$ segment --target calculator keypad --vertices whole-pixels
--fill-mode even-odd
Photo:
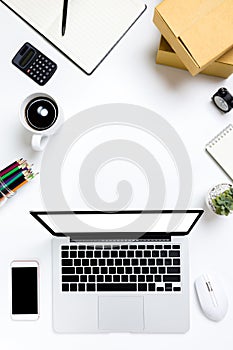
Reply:
[[[27,69],[26,72],[32,79],[40,85],[44,85],[50,78],[53,75],[57,68],[56,64],[45,56],[41,54],[39,54],[30,65]]]

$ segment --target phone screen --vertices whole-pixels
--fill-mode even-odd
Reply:
[[[12,267],[12,314],[38,314],[38,298],[37,287],[38,289],[37,282],[37,267]]]

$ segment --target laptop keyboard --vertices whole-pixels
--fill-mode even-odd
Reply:
[[[108,245],[110,244],[96,245],[75,245],[61,245],[61,254],[62,292],[154,292],[158,293],[177,292],[181,292],[180,244],[140,244],[136,245],[130,244]]]

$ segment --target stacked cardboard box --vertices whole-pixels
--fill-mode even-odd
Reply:
[[[226,78],[233,73],[233,0],[164,0],[156,7],[154,15],[154,22],[160,31],[162,35],[156,61],[158,63],[189,70],[188,71],[194,76],[200,73],[208,74]]]

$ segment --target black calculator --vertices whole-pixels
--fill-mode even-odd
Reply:
[[[15,56],[12,61],[12,63],[33,80],[40,85],[45,85],[52,76],[57,69],[57,65],[51,60],[30,44],[29,43],[25,43]]]

